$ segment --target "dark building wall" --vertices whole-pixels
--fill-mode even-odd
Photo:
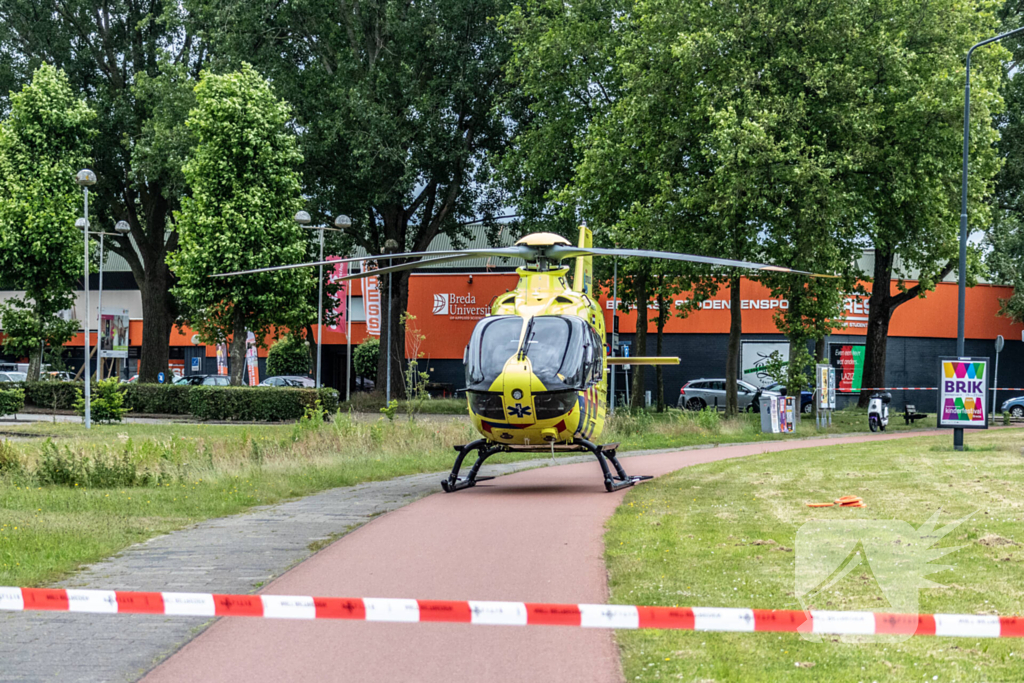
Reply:
[[[677,335],[665,335],[663,355],[680,357],[679,366],[664,366],[665,401],[674,406],[681,386],[687,381],[703,377],[712,378],[724,377],[728,335],[720,334]],[[955,355],[956,341],[948,339],[907,338],[893,337],[888,340],[886,376],[886,386],[938,386],[938,357]],[[999,362],[999,385],[1005,387],[1024,387],[1024,342],[1007,340]],[[897,391],[892,393],[894,410],[902,412],[905,403],[912,403],[921,411],[934,413],[937,408],[937,391]],[[450,383],[458,389],[464,386],[462,360],[436,360],[430,362],[432,381]],[[994,373],[995,356],[993,342],[986,340],[966,340],[965,349],[968,356],[990,357]],[[864,344],[862,336],[835,335],[828,338],[829,343]],[[649,366],[646,371],[646,389],[654,393],[656,389],[655,369]],[[839,395],[839,408],[856,403],[858,395]],[[783,341],[783,336],[759,335],[744,341]],[[1000,391],[997,400],[998,404],[1012,396],[1024,395],[1024,391],[1006,392]],[[624,392],[625,373],[620,370],[616,380],[616,392]],[[622,334],[619,341],[634,343],[633,335]]]

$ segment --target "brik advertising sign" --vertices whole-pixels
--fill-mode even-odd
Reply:
[[[939,398],[938,427],[969,428],[987,429],[987,370],[988,358],[962,357],[940,358]]]

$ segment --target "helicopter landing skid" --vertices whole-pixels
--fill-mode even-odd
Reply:
[[[631,476],[627,475],[617,457],[616,448],[617,444],[610,444],[606,446],[598,446],[586,440],[577,438],[574,443],[593,453],[596,457],[602,469],[605,487],[608,492],[616,491],[634,485],[638,482],[654,478],[650,476]],[[609,460],[615,469],[614,477],[608,465]]]
[[[478,476],[480,468],[487,458],[496,453],[505,451],[546,453],[550,447],[531,446],[521,447],[494,443],[484,439],[478,439],[467,444],[454,447],[458,454],[449,477],[441,481],[442,489],[448,493],[475,486],[479,482],[495,478]],[[617,443],[598,446],[584,439],[578,438],[571,444],[556,445],[549,449],[560,451],[588,451],[594,454],[603,470],[605,489],[610,492],[633,486],[638,482],[654,478],[650,476],[633,476],[627,475],[617,457],[616,451]],[[478,451],[477,459],[466,477],[460,477],[459,473],[464,460],[472,451]],[[614,468],[614,475],[609,465],[609,460]]]
[[[479,469],[487,458],[503,449],[490,444],[486,439],[478,439],[468,444],[454,447],[458,454],[449,477],[441,481],[442,489],[446,492],[452,492],[474,486],[477,482],[489,480],[495,478],[490,476],[482,477],[478,476]],[[474,450],[478,451],[478,456],[467,477],[461,479],[458,475],[465,457]]]

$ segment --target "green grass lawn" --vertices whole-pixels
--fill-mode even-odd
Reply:
[[[87,432],[80,424],[43,422],[26,425],[0,425],[0,431],[11,439],[0,447],[0,585],[44,585],[84,564],[107,557],[135,542],[209,518],[239,513],[252,506],[273,503],[335,487],[417,473],[448,471],[455,456],[451,447],[477,437],[465,419],[411,421],[400,412],[395,422],[351,419],[346,413],[327,423],[237,425],[184,423],[97,425]],[[727,421],[712,413],[697,414],[672,410],[664,415],[622,414],[612,422],[602,441],[621,442],[620,451],[739,442],[782,437],[761,435],[754,415]],[[863,414],[837,415],[836,432],[867,427]],[[538,454],[499,454],[489,463],[535,458]],[[798,437],[815,434],[813,420],[802,423]],[[594,487],[603,486],[595,476]]]
[[[1024,615],[1024,429],[1008,429],[966,434],[967,452],[952,451],[952,435],[774,453],[686,468],[631,490],[607,527],[606,544],[612,602],[622,604],[844,610],[899,611],[882,592],[871,563],[862,564],[826,590],[797,599],[796,557],[814,551],[798,545],[798,529],[807,522],[828,526],[838,520],[902,520],[917,529],[940,509],[939,527],[974,513],[940,541],[936,532],[915,541],[920,547],[961,547],[933,563],[951,568],[926,577],[938,584],[919,591],[919,612]],[[796,634],[659,631],[618,632],[627,681],[990,681],[1024,680],[1024,644],[1017,640],[917,637],[899,643],[827,635],[812,643]],[[805,503],[831,500],[847,494],[862,496],[867,508],[808,508]],[[828,533],[847,533],[837,524]],[[906,584],[912,577],[896,572]]]

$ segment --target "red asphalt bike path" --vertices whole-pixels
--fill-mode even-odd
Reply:
[[[608,593],[603,541],[604,525],[621,501],[625,492],[605,493],[597,461],[531,470],[507,475],[452,494],[436,493],[385,515],[357,529],[269,584],[261,592],[282,595],[313,595],[452,600],[457,599],[566,603],[607,603]],[[146,676],[145,683],[295,681],[496,681],[622,682],[622,675],[614,632],[605,629],[480,627],[467,624],[413,624],[370,622],[221,619]],[[627,473],[659,476],[691,465],[771,452],[921,436],[938,432],[916,431],[910,433],[744,444],[623,458]]]

